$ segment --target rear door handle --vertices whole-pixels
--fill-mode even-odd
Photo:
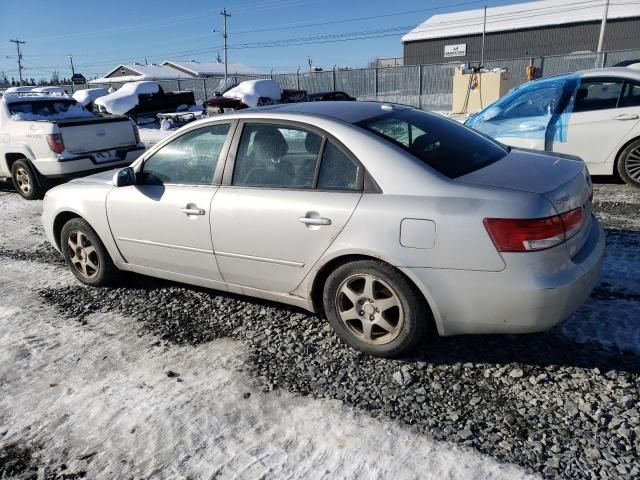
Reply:
[[[206,214],[205,210],[191,205],[187,205],[186,207],[181,209],[181,212],[187,215],[197,215],[201,216]]]
[[[331,225],[331,219],[327,218],[319,217],[320,218],[303,217],[299,217],[298,220],[302,223],[307,225],[320,226],[324,226]]]
[[[640,116],[637,114],[622,114],[613,118],[614,120],[623,121],[636,120],[640,119]]]

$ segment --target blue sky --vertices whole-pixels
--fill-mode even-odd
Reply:
[[[53,70],[58,70],[61,76],[70,76],[68,54],[73,54],[76,70],[90,77],[103,74],[120,62],[160,62],[167,59],[184,60],[214,61],[217,52],[223,54],[221,34],[213,33],[212,29],[222,29],[222,18],[218,13],[224,6],[233,15],[229,20],[229,62],[246,64],[267,72],[288,72],[308,68],[307,58],[311,57],[314,65],[329,69],[335,66],[363,66],[376,57],[402,56],[401,35],[433,14],[483,7],[483,1],[459,0],[405,0],[401,2],[369,0],[65,0],[54,2],[47,0],[2,0],[0,8],[0,31],[5,38],[0,38],[0,72],[5,71],[8,77],[17,76],[16,61],[5,56],[16,56],[15,44],[9,42],[10,37],[27,41],[22,47],[26,78],[48,78]],[[368,31],[368,39],[335,42],[331,35]],[[279,41],[278,47],[258,47],[247,43]],[[488,0],[488,6],[520,2],[513,0]],[[321,36],[328,36],[324,43],[298,44],[302,42],[317,42]]]

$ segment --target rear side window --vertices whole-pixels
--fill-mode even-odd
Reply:
[[[293,126],[272,124],[249,124],[244,127],[239,144],[233,175],[232,185],[239,186],[285,188],[313,188],[317,161],[322,143],[322,137],[305,129]]]
[[[323,152],[317,184],[317,189],[334,190],[358,190],[358,180],[360,172],[360,167],[355,164],[337,147],[329,141],[327,141]]]
[[[573,113],[616,108],[622,89],[622,81],[608,80],[582,80],[576,94]]]
[[[359,126],[380,136],[403,148],[432,168],[450,178],[456,178],[484,167],[504,157],[509,152],[499,144],[468,128],[439,116],[415,110],[403,110],[359,122]]]
[[[640,107],[640,84],[636,84],[627,82],[625,85],[623,93],[618,106],[621,108],[626,107]]]

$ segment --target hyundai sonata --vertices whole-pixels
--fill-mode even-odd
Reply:
[[[508,148],[458,123],[408,107],[370,102],[313,102],[252,109],[190,123],[148,151],[130,167],[75,180],[50,191],[44,200],[43,221],[50,242],[61,252],[74,275],[86,285],[101,286],[114,282],[120,270],[128,271],[294,305],[325,315],[339,337],[356,349],[379,356],[397,356],[420,344],[430,331],[441,335],[533,332],[547,329],[567,318],[588,297],[598,277],[604,250],[604,233],[591,212],[592,186],[583,161]]]

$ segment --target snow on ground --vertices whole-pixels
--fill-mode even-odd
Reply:
[[[65,463],[69,472],[87,472],[88,478],[331,478],[512,479],[533,477],[469,451],[433,441],[390,422],[372,419],[342,406],[338,401],[302,399],[285,393],[257,391],[241,372],[246,350],[240,343],[221,339],[195,347],[164,346],[153,337],[139,336],[133,322],[114,314],[95,314],[87,318],[88,326],[59,316],[41,301],[33,290],[34,277],[39,287],[75,284],[73,276],[61,268],[29,262],[0,260],[0,288],[4,300],[0,309],[0,402],[2,443],[19,442],[34,447],[43,465]],[[166,372],[176,372],[179,376],[169,377]]]
[[[32,449],[40,469],[50,471],[64,463],[66,474],[86,472],[87,478],[329,478],[511,479],[532,478],[522,471],[466,449],[435,441],[390,421],[373,419],[336,401],[296,397],[287,393],[258,391],[242,368],[248,349],[236,341],[217,340],[196,346],[180,346],[158,342],[157,337],[140,334],[135,322],[113,313],[86,316],[87,325],[64,317],[43,303],[37,292],[42,288],[78,285],[68,269],[50,264],[4,258],[0,260],[0,448],[14,443]],[[0,249],[33,249],[44,240],[38,217],[42,202],[27,202],[0,187]]]

